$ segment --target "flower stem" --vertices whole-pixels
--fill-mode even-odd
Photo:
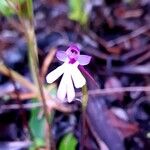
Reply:
[[[82,88],[82,111],[85,111],[86,109],[87,104],[88,100],[88,94],[87,85],[84,85]]]
[[[81,143],[80,150],[84,150],[84,142],[86,135],[86,109],[88,100],[88,96],[87,85],[84,85],[82,88],[82,119],[81,117],[82,121],[81,120],[82,124],[82,128],[81,126],[82,131],[81,129],[82,133],[81,138]]]

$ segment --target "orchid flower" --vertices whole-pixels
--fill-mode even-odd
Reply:
[[[60,100],[65,101],[63,100],[67,97],[68,102],[74,101],[73,100],[75,96],[75,92],[74,87],[75,85],[76,88],[80,88],[86,84],[86,81],[84,77],[81,73],[78,67],[80,65],[84,66],[85,65],[89,64],[90,60],[91,60],[91,56],[85,55],[80,55],[80,51],[78,47],[76,45],[72,45],[65,51],[58,51],[56,54],[57,59],[65,63],[63,63],[63,64],[51,72],[46,76],[46,80],[48,83],[52,83],[62,75],[63,75],[57,92],[57,96]],[[74,86],[73,85],[74,83]]]

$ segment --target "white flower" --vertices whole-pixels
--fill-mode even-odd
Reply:
[[[57,95],[58,98],[63,101],[67,95],[67,99],[69,103],[70,102],[74,99],[75,95],[75,94],[74,86],[75,86],[76,88],[80,88],[86,84],[86,81],[84,77],[78,68],[79,65],[86,65],[90,62],[91,58],[90,56],[84,55],[80,55],[80,51],[79,50],[75,45],[71,45],[66,51],[67,52],[62,51],[58,51],[56,55],[56,56],[59,60],[64,62],[63,64],[51,72],[46,76],[46,80],[48,83],[52,83],[62,75],[63,75],[59,86],[58,88]],[[73,82],[74,84],[74,85],[73,87]]]

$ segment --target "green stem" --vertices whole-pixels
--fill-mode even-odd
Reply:
[[[33,21],[34,16],[33,13],[32,0],[26,0],[24,4],[26,8],[27,9],[22,8],[22,4],[21,6],[19,2],[19,12],[18,16],[20,17],[26,32],[25,35],[27,39],[28,47],[28,53],[30,65],[30,68],[32,75],[35,86],[36,84],[37,90],[41,99],[43,103],[43,108],[44,112],[47,122],[48,128],[49,126],[47,134],[49,139],[48,140],[47,145],[47,149],[51,149],[51,144],[49,138],[50,140],[51,131],[49,125],[49,114],[47,106],[44,92],[42,83],[41,82],[39,76],[39,66],[38,55],[38,51],[36,39],[34,25],[34,19]]]
[[[87,104],[88,100],[88,94],[87,85],[84,85],[82,88],[82,95],[83,93],[82,100],[82,111],[85,111],[86,109]]]
[[[83,93],[82,100],[82,119],[81,117],[82,121],[82,128],[81,143],[80,150],[84,150],[84,142],[86,134],[86,110],[88,99],[88,94],[87,85],[84,85],[82,88],[82,95]]]
[[[34,28],[32,24],[29,24],[29,27],[27,27],[28,44],[29,51],[28,51],[30,63],[30,67],[32,74],[34,82],[37,87],[41,98],[43,103],[43,108],[44,112],[47,122],[48,129],[47,136],[48,134],[47,138],[49,138],[47,141],[48,141],[47,144],[47,149],[51,149],[50,146],[51,148],[50,140],[49,140],[50,138],[50,133],[51,131],[49,127],[49,115],[47,106],[45,97],[43,89],[43,86],[39,78],[39,68],[38,63],[37,46],[36,39],[34,31]]]

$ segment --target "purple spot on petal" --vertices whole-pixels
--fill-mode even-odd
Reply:
[[[69,60],[70,65],[71,64],[73,64],[77,61],[73,58]]]

